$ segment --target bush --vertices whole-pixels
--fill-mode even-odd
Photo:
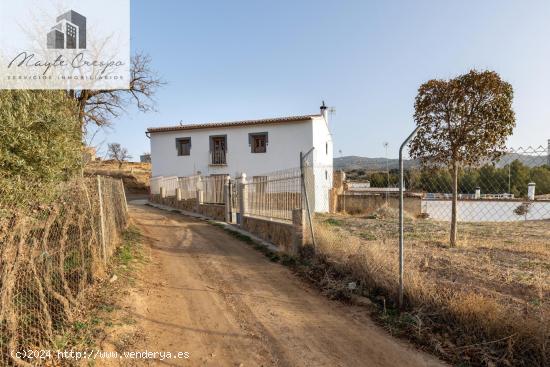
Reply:
[[[47,204],[56,198],[58,182],[67,180],[76,174],[81,167],[82,149],[81,130],[74,101],[70,100],[63,91],[34,91],[6,90],[0,92],[0,163],[0,207],[22,207],[29,208]]]
[[[65,180],[76,173],[81,166],[82,150],[81,130],[77,115],[76,104],[62,91],[35,91],[5,90],[0,92],[0,159],[0,177],[14,181],[41,182],[45,183]]]

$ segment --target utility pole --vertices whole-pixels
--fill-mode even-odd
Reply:
[[[508,164],[508,194],[511,194],[512,192],[512,165],[510,164]]]
[[[386,206],[388,205],[388,201],[390,182],[389,164],[388,159],[388,148],[389,144],[388,142],[384,142],[383,145],[385,147],[385,151],[386,169],[387,178],[386,193]]]

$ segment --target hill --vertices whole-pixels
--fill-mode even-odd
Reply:
[[[357,156],[344,156],[342,157],[334,158],[333,164],[335,169],[347,171],[357,169],[361,169],[369,171],[386,171],[386,158],[372,158]],[[550,158],[542,153],[544,152],[537,152],[541,154],[530,155],[528,154],[511,153],[504,155],[496,164],[496,168],[501,168],[514,161],[518,160],[525,165],[531,168],[548,164]],[[417,160],[405,159],[404,164],[405,169],[418,167],[419,163]],[[390,170],[397,169],[399,168],[399,163],[398,159],[389,158],[387,164]]]
[[[334,159],[333,163],[335,169],[341,170],[345,170],[362,169],[373,171],[386,171],[386,164],[390,170],[394,169],[398,169],[399,165],[399,159],[388,159],[386,163],[386,158],[372,158],[357,156],[345,156],[343,157],[339,157]],[[404,160],[404,165],[405,169],[418,166],[417,162],[413,160]]]
[[[151,167],[150,163],[125,162],[120,170],[117,162],[111,161],[94,161],[88,163],[85,168],[84,173],[86,176],[101,175],[117,178],[121,178],[123,180],[127,193],[136,194],[147,194],[149,191],[149,181],[151,173]]]

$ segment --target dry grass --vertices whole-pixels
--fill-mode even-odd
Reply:
[[[550,361],[550,222],[544,221],[505,223],[461,223],[459,247],[453,248],[448,247],[448,224],[429,220],[406,218],[405,276],[407,311],[398,317],[387,311],[382,316],[391,331],[405,334],[450,361],[467,365],[542,366]],[[319,252],[359,280],[363,291],[370,296],[384,296],[390,306],[396,295],[398,280],[398,229],[396,212],[391,209],[383,209],[368,217],[336,215],[317,217],[316,235]]]
[[[94,161],[87,164],[84,171],[85,175],[102,175],[122,179],[125,187],[128,193],[141,194],[149,194],[149,182],[151,175],[151,163],[147,163],[125,162],[121,169],[116,161]]]

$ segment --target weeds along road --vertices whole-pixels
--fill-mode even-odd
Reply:
[[[436,359],[413,349],[403,342],[392,338],[370,320],[363,309],[328,300],[281,265],[272,263],[263,255],[220,229],[207,223],[147,206],[131,204],[131,217],[142,233],[146,255],[149,259],[127,300],[137,324],[145,336],[139,347],[152,351],[186,351],[191,354],[188,360],[158,362],[158,365],[216,366],[441,366]]]

